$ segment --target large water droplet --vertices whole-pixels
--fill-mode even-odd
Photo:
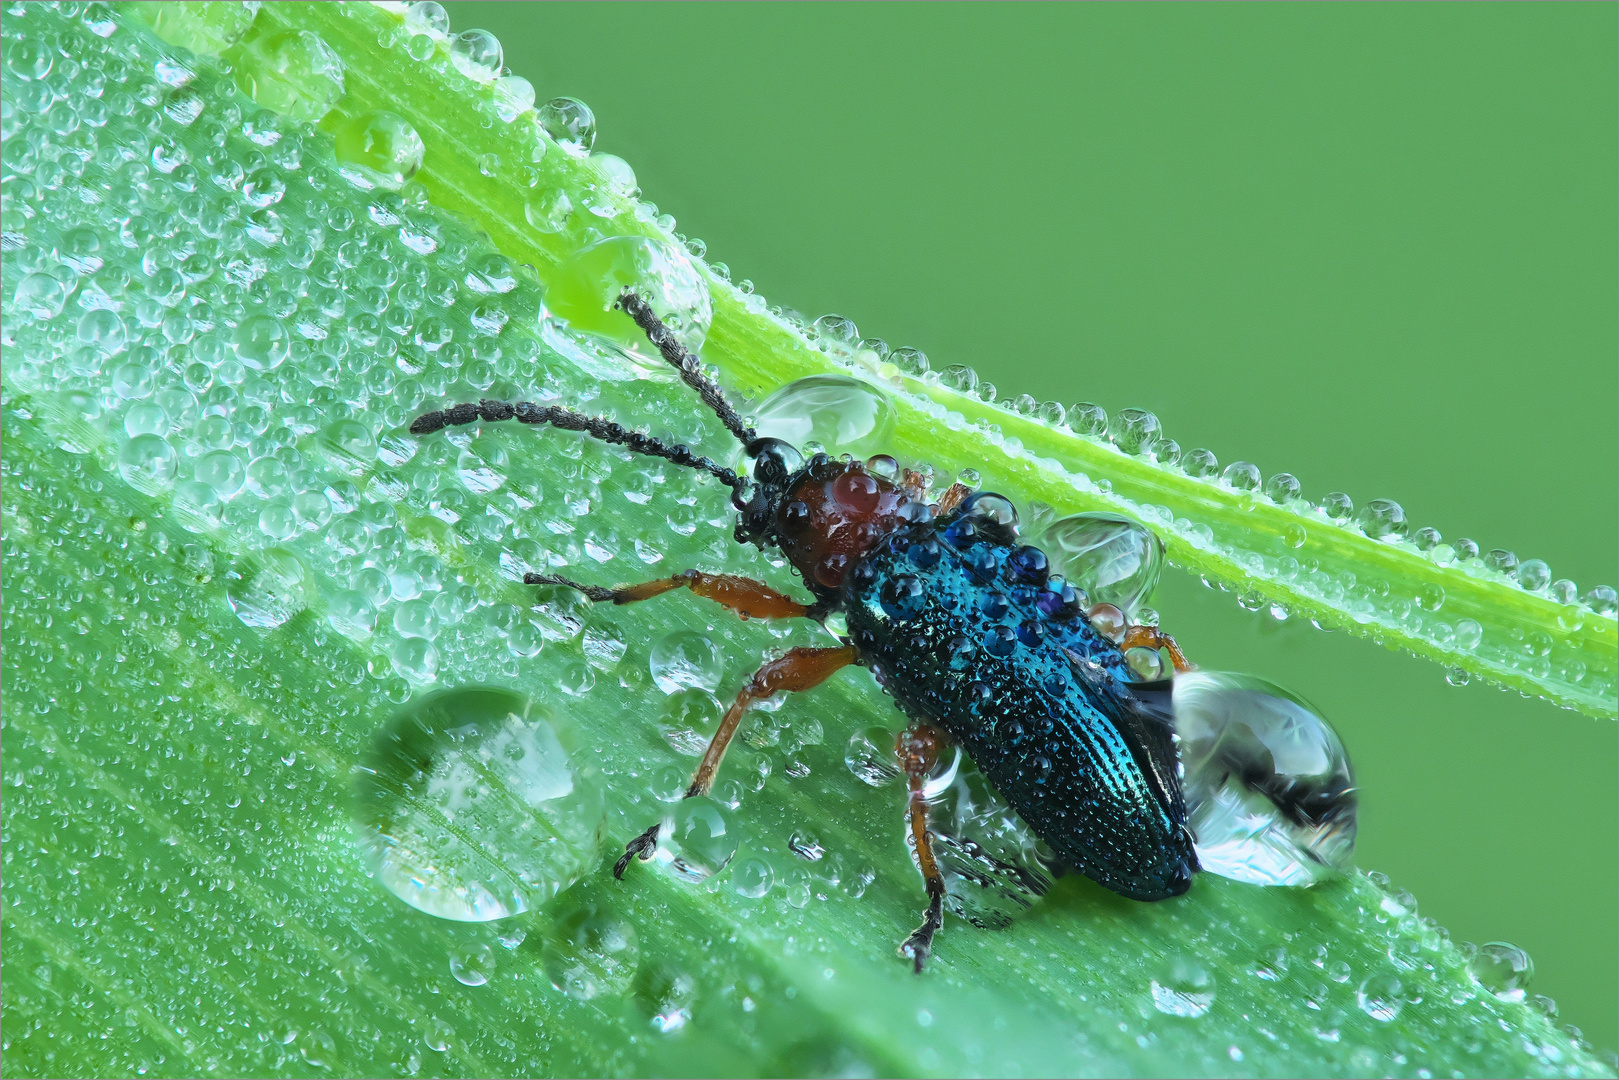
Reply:
[[[676,806],[672,831],[669,838],[672,870],[688,881],[701,881],[722,870],[734,856],[738,847],[738,835],[725,810],[713,799],[703,796],[684,799]]]
[[[77,335],[80,343],[92,349],[101,356],[113,356],[122,352],[127,344],[127,332],[123,320],[113,311],[103,308],[98,308],[85,313],[78,322]]]
[[[1214,984],[1207,970],[1191,958],[1177,956],[1171,959],[1150,983],[1150,991],[1154,1007],[1161,1013],[1184,1018],[1198,1018],[1208,1012],[1215,998]]]
[[[241,39],[249,29],[261,4],[256,0],[245,2],[218,2],[206,4],[172,3],[167,0],[142,0],[128,6],[165,41],[203,55],[217,55]]]
[[[1054,571],[1061,571],[1070,583],[1086,592],[1093,603],[1111,603],[1130,616],[1147,601],[1158,581],[1164,561],[1164,547],[1157,535],[1140,523],[1122,515],[1101,512],[1075,514],[1050,524],[1039,542],[1052,561]]]
[[[1468,963],[1469,973],[1485,988],[1502,1001],[1516,1002],[1524,1000],[1527,986],[1534,974],[1534,966],[1527,952],[1518,946],[1505,942],[1493,942],[1481,946]]]
[[[229,605],[243,623],[256,628],[271,629],[282,625],[307,607],[309,582],[304,565],[290,552],[280,547],[243,555],[226,574],[226,592]]]
[[[930,822],[934,832],[934,853],[946,883],[948,908],[975,925],[990,928],[1004,927],[1047,891],[1051,884],[1049,852],[976,768],[958,754],[940,762],[928,787],[933,789]]]
[[[425,146],[415,128],[401,116],[387,111],[378,111],[358,116],[346,122],[336,133],[334,148],[339,173],[362,190],[376,189],[397,190],[416,173],[424,160]]]
[[[1202,869],[1230,878],[1265,885],[1309,885],[1349,862],[1356,832],[1356,796],[1348,755],[1332,728],[1311,705],[1273,683],[1251,676],[1201,671],[1177,675],[1174,684],[1175,725],[1180,738],[1187,804]]]
[[[669,242],[646,237],[614,236],[584,246],[557,268],[544,298],[545,317],[542,328],[546,340],[565,355],[603,377],[623,380],[627,372],[612,369],[611,355],[632,361],[634,373],[669,379],[678,377],[629,316],[613,308],[626,289],[631,289],[651,306],[689,352],[700,351],[713,318],[709,287],[685,254]],[[565,320],[569,333],[560,333],[555,320]],[[582,340],[569,340],[573,335],[583,335]],[[596,354],[608,349],[609,358]]]
[[[674,694],[682,690],[695,688],[714,693],[723,675],[724,661],[719,649],[710,638],[696,631],[677,631],[662,638],[652,648],[649,660],[649,670],[657,686],[666,694]]]
[[[460,921],[489,921],[517,914],[542,904],[595,867],[604,820],[602,796],[595,781],[572,764],[550,716],[520,695],[497,688],[465,687],[430,694],[407,706],[379,730],[356,777],[355,823],[360,846],[378,880],[401,900],[433,916]]]
[[[636,933],[631,925],[608,910],[594,905],[584,905],[560,917],[547,932],[543,947],[544,968],[553,986],[574,1000],[585,1001],[607,996],[621,996],[630,989],[639,965],[639,953]]]
[[[773,392],[753,410],[759,436],[777,438],[798,447],[816,441],[834,452],[848,452],[861,458],[887,449],[894,422],[894,410],[887,392],[872,384],[847,375],[829,374],[801,378]]]
[[[262,106],[297,120],[318,124],[344,94],[344,71],[341,59],[316,33],[305,30],[262,35],[249,42],[238,59],[236,78],[238,87]]]

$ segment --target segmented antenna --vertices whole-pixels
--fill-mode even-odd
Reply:
[[[745,424],[719,388],[703,374],[698,358],[683,347],[672,330],[658,318],[649,304],[632,291],[626,290],[614,306],[626,313],[644,332],[666,361],[679,372],[684,382],[697,393],[733,435],[745,446],[755,441],[756,432]]]
[[[410,424],[410,433],[418,435],[428,434],[449,426],[512,420],[534,425],[548,425],[562,430],[581,431],[604,442],[624,446],[634,452],[663,459],[678,465],[706,472],[734,490],[746,487],[749,483],[732,470],[719,465],[709,458],[696,455],[684,444],[669,445],[645,433],[628,429],[607,418],[595,417],[557,406],[541,406],[531,402],[509,403],[485,398],[479,402],[458,404],[447,409],[423,413]]]

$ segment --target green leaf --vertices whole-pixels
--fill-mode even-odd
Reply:
[[[727,870],[694,885],[661,864],[635,865],[621,885],[606,872],[621,843],[663,815],[690,764],[660,734],[670,704],[649,673],[653,649],[677,631],[708,638],[724,662],[720,691],[739,685],[766,652],[828,640],[815,628],[734,623],[685,596],[600,612],[517,585],[523,569],[554,565],[601,582],[696,564],[790,584],[781,567],[733,542],[722,489],[561,433],[499,427],[414,439],[401,431],[411,414],[448,399],[552,394],[640,425],[712,433],[716,425],[677,383],[598,356],[590,374],[539,338],[541,292],[592,229],[659,236],[586,160],[497,115],[490,94],[454,69],[440,40],[426,61],[409,60],[398,13],[365,5],[266,5],[222,67],[95,5],[7,16],[5,322],[5,1071],[10,1075],[1166,1073],[1602,1075],[1604,1066],[1530,1005],[1496,998],[1468,974],[1465,956],[1405,898],[1358,874],[1309,890],[1262,889],[1202,876],[1185,898],[1139,905],[1070,877],[1001,932],[951,919],[920,979],[893,952],[918,918],[923,896],[904,849],[900,794],[857,784],[841,760],[850,731],[895,723],[890,703],[857,672],[754,718],[728,765],[739,850]],[[808,372],[865,370],[895,403],[894,451],[1065,509],[1170,506],[1165,536],[1177,561],[1322,618],[1354,619],[1247,564],[1300,521],[1323,558],[1412,587],[1438,579],[1490,635],[1546,630],[1554,609],[1486,574],[1446,577],[1429,560],[948,392],[931,381],[813,348],[801,330],[711,277],[715,315],[704,357],[751,400]],[[439,920],[400,902],[371,875],[350,822],[394,713],[433,688],[483,684],[522,694],[563,740],[573,785],[605,793],[605,836],[591,841],[595,868],[551,901],[491,924]],[[318,109],[320,83],[252,78],[298,33],[315,33],[343,64],[343,91],[324,131],[383,108],[407,119],[427,146],[420,184],[396,196],[358,191],[337,175],[327,134],[255,111],[232,79],[294,111]],[[523,209],[536,192],[560,190],[616,214],[577,213],[563,233],[534,231]],[[1214,997],[1195,1019],[1155,1008],[1152,983],[1197,969]],[[221,48],[229,4],[156,23],[169,38]],[[1613,624],[1588,614],[1555,648],[1596,649]],[[1555,680],[1502,664],[1471,670],[1553,695]],[[500,293],[498,257],[534,267]],[[1191,544],[1178,518],[1208,525],[1216,540]],[[542,805],[530,819],[556,836],[566,823]],[[44,85],[75,110],[73,127],[39,94]],[[442,870],[469,851],[448,844]]]

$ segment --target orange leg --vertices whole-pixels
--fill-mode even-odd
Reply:
[[[582,584],[560,576],[531,573],[525,575],[524,584],[555,585],[576,589],[594,602],[612,602],[620,605],[642,601],[681,588],[688,588],[699,596],[710,599],[739,614],[744,620],[752,618],[774,619],[804,617],[810,609],[760,582],[733,575],[714,575],[695,570],[689,570],[671,577],[610,589]]]
[[[924,724],[914,724],[897,738],[896,748],[909,788],[909,822],[918,864],[924,878],[929,903],[922,925],[899,946],[900,955],[913,960],[915,972],[920,973],[930,952],[933,938],[942,925],[942,906],[946,888],[931,847],[931,836],[927,827],[927,804],[923,794],[925,783],[938,760],[940,750],[951,743],[945,732]]]
[[[764,664],[737,695],[725,714],[693,776],[684,798],[706,795],[711,788],[729,745],[749,705],[780,692],[797,692],[811,689],[857,658],[852,645],[833,648],[793,648],[780,658]],[[649,859],[656,849],[660,825],[654,825],[628,844],[624,853],[614,866],[614,876],[621,879],[632,858]]]
[[[1161,633],[1156,627],[1140,626],[1131,626],[1125,633],[1120,645],[1121,650],[1135,647],[1162,648],[1169,652],[1174,670],[1179,674],[1193,670],[1193,666],[1186,658],[1172,637]]]
[[[936,505],[935,514],[941,518],[952,511],[971,494],[971,489],[958,482],[951,485],[943,494]]]

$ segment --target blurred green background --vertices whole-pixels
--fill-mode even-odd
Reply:
[[[1584,588],[1616,579],[1616,9],[1613,4],[979,5],[544,5],[453,3],[454,29],[488,28],[541,96],[582,97],[599,117],[598,149],[627,158],[649,197],[775,304],[855,318],[865,333],[925,350],[936,364],[970,363],[1004,393],[1153,409],[1180,444],[1301,476],[1307,493],[1396,498],[1419,525],[1543,559]],[[1363,786],[1359,864],[1386,872],[1459,940],[1510,940],[1530,950],[1538,969],[1533,985],[1602,1048],[1616,1046],[1616,727],[1481,686],[1448,687],[1437,667],[1340,635],[1268,620],[1172,571],[1155,600],[1166,624],[1201,665],[1269,675],[1313,699],[1344,734]]]

